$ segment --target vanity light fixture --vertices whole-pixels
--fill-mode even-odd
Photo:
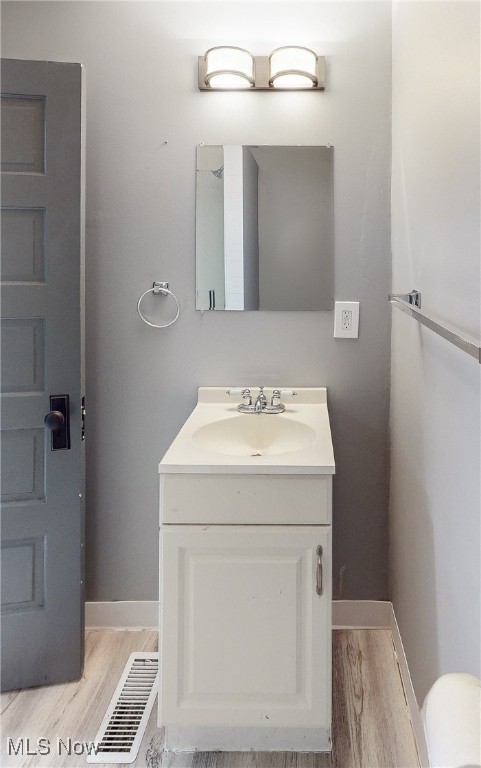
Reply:
[[[317,67],[318,57],[312,50],[298,46],[292,46],[288,47],[281,47],[272,52],[269,58],[269,83],[270,87],[287,89],[314,88],[318,85],[318,80]]]
[[[325,59],[309,49],[301,46],[284,46],[276,49],[268,56],[252,56],[249,51],[235,46],[218,46],[210,49],[198,59],[198,86],[200,90],[275,90],[325,90]]]
[[[204,65],[203,80],[207,89],[240,89],[254,87],[254,59],[248,51],[241,48],[230,46],[210,48],[203,57]]]

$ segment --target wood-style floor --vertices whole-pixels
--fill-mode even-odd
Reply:
[[[130,765],[147,768],[418,768],[419,764],[406,703],[390,632],[383,629],[367,630],[335,630],[333,637],[333,755],[306,753],[210,753],[176,754],[163,751],[163,732],[156,727],[156,709],[155,705],[136,761]],[[79,742],[93,741],[130,652],[156,650],[157,633],[150,631],[102,631],[87,632],[85,668],[82,680],[68,684],[4,693],[1,697],[1,768],[46,768],[87,766],[85,755],[58,755],[57,740]],[[8,754],[9,738],[15,745],[20,738],[29,739],[30,752],[37,752],[37,739],[50,739],[51,754],[47,755],[36,754],[17,756]]]

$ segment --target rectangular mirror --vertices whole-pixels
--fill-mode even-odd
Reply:
[[[215,145],[197,147],[196,190],[196,310],[332,310],[334,283],[333,204],[333,147]]]

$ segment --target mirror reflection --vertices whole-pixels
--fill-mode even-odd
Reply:
[[[333,279],[334,259],[333,236],[333,148],[326,147],[215,145],[197,147],[196,216],[196,309],[207,310],[331,310],[333,306]]]

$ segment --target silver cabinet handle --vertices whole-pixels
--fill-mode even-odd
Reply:
[[[323,591],[323,581],[322,562],[322,558],[323,550],[321,545],[319,545],[316,550],[318,561],[317,559],[316,580],[316,591],[318,595],[322,595]]]

